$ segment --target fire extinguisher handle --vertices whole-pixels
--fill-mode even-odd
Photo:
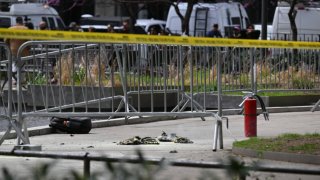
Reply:
[[[241,92],[245,94],[243,97],[243,101],[239,104],[239,107],[243,107],[244,102],[249,98],[253,98],[255,94],[252,92],[246,91]]]
[[[242,99],[244,100],[239,104],[239,107],[243,107],[243,105],[247,98]]]

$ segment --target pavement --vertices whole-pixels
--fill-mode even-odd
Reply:
[[[110,157],[128,157],[136,154],[136,150],[141,150],[145,157],[157,159],[164,158],[172,161],[225,162],[232,155],[232,142],[247,139],[244,134],[244,121],[242,115],[229,115],[229,129],[226,129],[224,121],[223,126],[223,141],[224,148],[216,151],[212,151],[215,120],[207,117],[205,122],[198,118],[191,118],[155,121],[149,119],[129,120],[129,125],[123,125],[124,120],[119,119],[111,121],[95,121],[93,126],[101,128],[93,128],[89,134],[48,134],[29,137],[32,145],[42,145],[42,152],[55,153],[83,154],[86,153],[102,155]],[[262,116],[258,116],[257,125],[257,137],[273,137],[285,133],[297,133],[301,134],[310,133],[320,133],[320,111],[312,112],[307,111],[303,112],[270,113],[270,121],[265,121]],[[199,177],[210,174],[224,179],[228,178],[224,170],[183,167],[165,167],[165,169],[158,174],[156,179],[199,179]],[[168,134],[174,133],[179,136],[187,137],[195,143],[189,144],[182,144],[170,142],[162,142],[158,145],[117,145],[118,142],[135,136],[146,137],[157,137],[164,131]],[[7,167],[11,170],[17,172],[20,177],[30,173],[30,167],[36,166],[44,162],[52,162],[48,159],[42,159],[36,158],[0,156],[0,168]],[[242,161],[246,164],[259,163],[264,166],[271,167],[305,169],[316,170],[320,171],[320,165],[288,162],[237,156]],[[320,176],[295,174],[258,172],[254,172],[246,179],[320,179]],[[67,174],[73,168],[80,172],[83,168],[83,162],[72,160],[59,160],[52,169],[51,175],[57,178]],[[5,141],[0,147],[0,151],[11,151],[17,140],[10,139]],[[95,163],[91,163],[91,171],[103,171],[103,164]],[[32,130],[45,132],[49,130],[47,126],[35,128]]]

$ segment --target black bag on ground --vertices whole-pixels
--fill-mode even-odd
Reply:
[[[92,128],[92,123],[90,118],[68,118],[52,117],[50,121],[50,122],[49,126],[53,128],[55,130],[59,130],[57,131],[64,132],[74,134],[85,134],[89,133]]]

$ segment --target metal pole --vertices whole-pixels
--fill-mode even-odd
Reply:
[[[213,142],[213,146],[212,150],[215,151],[217,150],[218,139],[219,133],[218,134],[219,125],[218,121],[220,120],[217,120],[214,127],[214,135]]]
[[[17,65],[18,63],[18,58],[16,58],[12,61],[16,64],[17,72],[16,80],[17,90],[17,108],[18,112],[17,121],[17,126],[22,132],[22,101],[21,92],[22,94],[21,82],[20,77],[21,79],[21,68]],[[17,144],[15,145],[19,145],[21,140],[19,136],[17,138]],[[11,69],[8,70],[11,71]]]
[[[194,103],[193,98],[194,100],[193,96],[194,92],[193,87],[194,84],[193,83],[194,80],[193,75],[193,61],[191,57],[192,52],[192,48],[191,46],[187,52],[187,56],[186,54],[187,60],[188,63],[189,61],[190,80],[190,91],[191,101],[190,105],[191,107],[191,112],[195,111],[194,110]]]
[[[164,46],[162,50],[162,56],[163,58],[161,62],[163,67],[164,81],[164,112],[167,112],[167,77],[168,79],[167,74],[167,69],[168,65],[167,63],[168,57],[167,50],[168,50],[167,46]]]
[[[222,117],[222,89],[221,68],[221,62],[223,58],[224,57],[223,52],[221,52],[217,47],[216,49],[219,53],[217,61],[217,81],[218,97],[218,116]]]
[[[17,131],[17,145],[20,145],[21,141],[22,140],[24,144],[30,144],[30,142],[27,127],[22,116],[22,110],[23,112],[22,105],[23,101],[22,100],[22,78],[22,66],[23,68],[21,57],[22,51],[26,48],[23,43],[23,45],[19,47],[16,59],[11,59],[15,61],[17,70],[17,105],[18,113],[17,122],[17,126],[20,131],[23,131],[23,134],[19,136]],[[10,72],[13,69],[9,69]],[[20,137],[23,136],[25,137]]]
[[[121,73],[123,78],[122,81],[123,81],[124,97],[125,105],[124,103],[125,108],[125,112],[129,112],[128,100],[127,83],[127,63],[128,57],[127,57],[129,54],[128,46],[126,45],[124,45],[123,50],[122,68],[123,68]],[[125,119],[126,125],[128,122],[128,118],[126,115]]]
[[[261,31],[262,29],[261,35],[261,39],[266,40],[267,38],[267,2],[266,0],[262,0],[261,11]]]
[[[9,46],[4,46],[6,50],[8,57],[9,61],[8,66],[8,72],[7,70],[8,76],[8,115],[11,121],[12,119],[12,55],[11,50],[7,47]]]
[[[221,67],[221,61],[223,60],[224,56],[224,52],[220,51],[220,49],[218,48],[216,48],[217,52],[219,53],[217,57],[217,80],[218,98],[218,116],[221,117],[222,115],[222,79],[221,72],[222,74]],[[217,144],[220,143],[220,147],[222,150],[223,146],[222,128],[222,124],[221,120],[217,119],[216,122],[214,130],[214,138],[213,147],[213,151],[216,151],[217,149]]]
[[[257,79],[256,75],[257,77],[256,67],[256,63],[254,55],[255,50],[253,49],[255,48],[250,48],[250,53],[251,69],[251,91],[255,94],[257,94]]]
[[[177,69],[179,69],[177,75],[178,73],[178,80],[177,82],[179,87],[179,83],[181,83],[180,85],[181,87],[181,92],[182,94],[179,93],[180,91],[178,91],[178,98],[178,102],[183,101],[184,101],[185,88],[184,85],[184,79],[183,62],[183,48],[182,46],[178,46],[178,50],[177,67],[178,65]],[[178,109],[179,113],[181,110],[180,105],[179,103]],[[181,100],[180,98],[181,95]]]
[[[86,156],[84,159],[84,178],[86,179],[90,179],[90,161]]]
[[[223,134],[222,125],[222,121],[221,120],[217,120],[218,126],[218,134],[220,149],[223,149]]]

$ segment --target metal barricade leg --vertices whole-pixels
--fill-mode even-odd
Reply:
[[[24,144],[28,144],[30,143],[28,137],[28,133],[27,135],[23,133],[19,127],[19,125],[17,125],[17,121],[13,120],[12,121],[9,117],[5,116],[1,116],[0,118],[8,121],[8,127],[6,131],[2,137],[0,137],[0,146],[8,136],[9,135],[11,130],[12,130],[12,127],[16,132],[17,136]]]
[[[220,146],[220,149],[223,149],[223,141],[222,126],[222,121],[221,119],[217,119],[215,124],[214,131],[213,145],[213,149],[211,150],[215,151],[217,150],[218,142]]]
[[[128,100],[127,87],[126,70],[126,58],[123,58],[123,60],[121,63],[121,57],[118,49],[115,49],[116,53],[116,57],[120,74],[121,81],[122,85],[123,93],[124,95],[122,101],[121,99],[121,104],[119,105],[117,110],[116,113],[123,105],[125,108],[125,112],[130,112],[130,109],[135,112],[137,111],[129,104]],[[127,122],[128,117],[126,116],[125,118]],[[123,55],[124,57],[126,56],[124,55]],[[126,48],[125,49],[126,51]]]
[[[17,134],[17,137],[18,141],[17,145],[21,144],[20,142],[21,140],[23,144],[30,144],[28,133],[26,125],[22,125],[21,127],[21,124],[17,121],[11,121],[11,124],[12,126],[15,130]],[[22,132],[22,127],[25,130],[23,131]]]
[[[320,98],[317,103],[312,107],[311,112],[314,112],[316,109],[320,104]]]
[[[0,145],[1,145],[10,133],[10,132],[12,128],[12,126],[9,118],[5,116],[1,116],[1,119],[7,120],[8,122],[8,126],[6,132],[2,135],[4,136],[0,136]]]

